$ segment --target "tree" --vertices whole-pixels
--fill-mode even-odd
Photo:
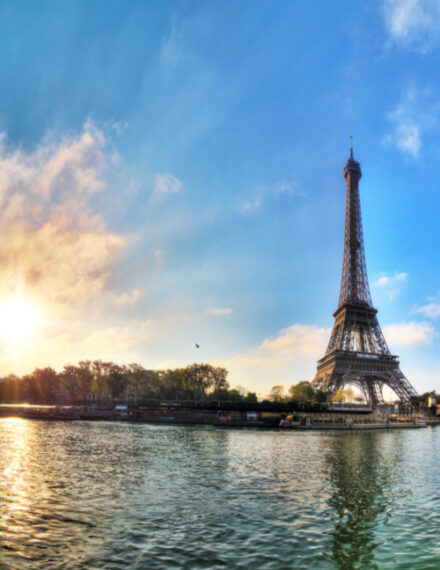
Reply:
[[[289,389],[289,395],[292,400],[310,402],[316,400],[316,395],[315,391],[311,385],[309,381],[301,381],[296,384],[291,386]]]
[[[106,392],[106,378],[108,371],[110,368],[110,363],[105,363],[101,360],[96,360],[91,363],[90,369],[92,373],[93,377],[93,392],[95,393],[97,402],[101,403],[103,399]]]
[[[258,401],[257,394],[254,392],[252,392],[248,391],[245,396],[245,401],[249,403],[257,403]]]
[[[219,367],[211,367],[211,373],[213,380],[213,391],[228,390],[229,388],[229,384],[227,380],[228,372],[225,368]]]
[[[284,389],[285,388],[281,385],[276,385],[271,388],[268,398],[268,399],[273,402],[283,402],[285,398]]]
[[[226,369],[219,367],[214,367],[208,364],[196,364],[196,363],[189,366],[185,369],[188,375],[187,379],[194,393],[200,398],[206,397],[209,391],[219,391],[228,389],[229,385],[226,379],[228,374]]]
[[[21,393],[23,401],[29,403],[40,403],[39,401],[40,395],[38,390],[38,386],[36,385],[35,380],[31,373],[22,377],[22,393]]]
[[[109,393],[113,401],[120,397],[127,385],[128,380],[124,374],[124,368],[118,365],[113,364],[106,378],[106,382]]]
[[[57,398],[57,392],[59,388],[59,377],[55,370],[49,367],[42,369],[35,369],[31,374],[24,376],[22,383],[22,396],[25,401],[37,404],[45,404],[54,403]]]
[[[352,388],[347,388],[343,389],[338,389],[332,398],[333,402],[349,402],[351,403],[356,402],[360,402],[364,401],[362,397],[358,396]]]
[[[146,394],[148,390],[148,371],[140,365],[134,363],[127,366],[127,373],[129,389],[133,392],[134,396],[134,402],[136,406],[137,402],[138,394]]]
[[[322,403],[326,402],[329,395],[329,392],[325,392],[321,390],[316,390],[315,393],[315,400],[320,403]]]
[[[15,403],[20,401],[21,399],[22,380],[18,376],[11,374],[5,377],[0,379],[0,403]]]
[[[93,373],[91,369],[91,361],[87,360],[88,361],[80,361],[76,370],[77,376],[77,380],[79,391],[79,395],[80,399],[85,400],[87,399],[91,392],[94,377]]]

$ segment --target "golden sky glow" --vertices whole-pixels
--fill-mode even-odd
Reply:
[[[241,311],[214,295],[200,302],[197,294],[181,290],[181,280],[170,277],[170,253],[162,243],[167,235],[181,235],[183,222],[190,226],[193,222],[190,210],[174,212],[171,205],[165,224],[156,213],[188,190],[171,174],[155,175],[143,199],[138,184],[131,178],[124,179],[124,171],[111,134],[87,121],[79,132],[60,137],[46,137],[32,150],[9,144],[5,136],[0,135],[0,312],[0,375],[29,373],[36,367],[52,366],[59,371],[66,364],[86,359],[101,359],[124,363],[137,362],[150,369],[184,366],[195,361],[213,362],[229,369],[232,386],[240,384],[264,396],[273,384],[288,384],[311,377],[328,340],[329,329],[312,325],[293,324],[244,347],[236,348],[230,338],[243,342],[231,323]],[[386,333],[390,343],[397,337],[400,344],[429,344],[434,330],[425,323],[402,323]],[[196,257],[189,273],[202,284],[219,269],[215,256],[203,265]],[[122,218],[128,195],[135,203],[143,222],[136,227],[117,224],[115,213]],[[179,256],[178,245],[174,244],[174,266]],[[168,295],[162,295],[163,283],[168,286]]]
[[[34,335],[38,336],[38,329],[40,322],[40,316],[38,308],[29,301],[18,296],[3,299],[0,302],[0,338],[7,343],[20,343],[29,341]]]

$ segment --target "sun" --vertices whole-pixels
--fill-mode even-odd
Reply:
[[[38,327],[40,316],[39,310],[35,304],[30,301],[19,296],[15,296],[0,300],[0,336],[3,340],[16,343],[21,341],[23,342],[31,339]]]

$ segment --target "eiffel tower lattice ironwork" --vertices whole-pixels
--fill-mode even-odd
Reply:
[[[312,383],[315,389],[334,392],[348,384],[358,386],[363,392],[368,402],[373,405],[383,402],[383,386],[388,385],[403,402],[409,402],[417,393],[400,369],[398,357],[391,354],[378,322],[377,311],[372,304],[367,275],[363,239],[359,189],[361,174],[360,164],[354,160],[352,147],[344,171],[346,183],[346,204],[344,250],[342,279],[338,309],[334,312],[335,322],[325,356],[318,361],[316,375]]]

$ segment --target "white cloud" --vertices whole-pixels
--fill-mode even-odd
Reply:
[[[80,304],[103,294],[112,272],[112,268],[120,252],[126,245],[126,240],[120,235],[109,231],[101,218],[92,211],[89,200],[97,193],[107,189],[105,177],[113,152],[107,149],[107,140],[102,132],[89,121],[78,135],[45,141],[31,153],[9,146],[4,134],[0,142],[0,222],[2,229],[0,279],[0,295],[12,294],[18,290],[38,297],[46,304],[66,307]]]
[[[291,181],[280,181],[270,186],[267,187],[267,191],[275,196],[280,196],[284,194],[288,194],[305,197],[305,193],[301,190],[299,188],[297,184]]]
[[[250,390],[260,390],[263,395],[275,384],[283,383],[287,386],[305,379],[311,380],[315,374],[317,359],[323,356],[331,333],[331,329],[319,328],[310,325],[294,324],[289,327],[280,331],[276,336],[263,340],[258,347],[249,350],[217,363],[226,367],[230,372],[230,382],[243,384]]]
[[[328,329],[318,328],[307,325],[294,324],[283,330],[274,338],[264,340],[259,347],[260,354],[264,354],[271,359],[273,357],[278,358],[307,357],[317,358],[320,352],[322,352],[326,340],[328,341],[330,332]]]
[[[404,154],[408,155],[414,158],[418,158],[422,147],[422,141],[421,137],[424,131],[430,127],[432,119],[426,115],[425,108],[429,108],[436,114],[436,107],[432,105],[425,107],[423,99],[428,95],[424,94],[418,94],[413,90],[409,90],[406,95],[402,103],[393,111],[388,114],[388,119],[394,126],[393,131],[383,138],[383,144],[395,147]]]
[[[258,210],[262,207],[263,203],[263,199],[262,197],[258,197],[252,200],[246,201],[238,206],[238,209],[241,213],[246,214],[252,213]]]
[[[169,195],[180,193],[183,187],[182,183],[177,177],[172,174],[168,173],[157,173],[155,176],[154,187],[151,199],[152,202],[157,203],[162,201],[166,199]]]
[[[433,302],[418,308],[415,312],[422,314],[428,318],[434,319],[440,317],[440,304]]]
[[[393,275],[394,276],[389,276],[385,275],[381,276],[374,284],[376,287],[393,286],[397,283],[403,282],[406,281],[407,277],[407,273],[401,272]]]
[[[384,335],[390,345],[404,346],[427,345],[431,345],[436,335],[436,332],[433,326],[427,322],[420,322],[412,321],[393,324],[384,327]]]
[[[2,239],[0,243],[0,300],[7,304],[14,298],[21,307],[30,306],[39,319],[26,339],[17,343],[11,339],[0,360],[1,372],[26,371],[37,365],[45,365],[82,358],[86,355],[95,356],[113,351],[115,358],[135,342],[136,331],[130,330],[128,337],[120,323],[120,316],[138,305],[143,293],[139,287],[116,292],[115,287],[119,277],[115,269],[127,242],[125,237],[109,229],[101,215],[95,213],[96,201],[108,200],[114,191],[121,192],[114,174],[116,154],[104,132],[88,121],[80,133],[60,137],[46,137],[43,142],[30,152],[9,144],[5,135],[0,137],[0,224],[2,228]]]
[[[232,308],[211,308],[207,310],[207,314],[211,315],[220,316],[226,316],[232,314],[233,310]]]
[[[107,143],[104,134],[89,121],[87,121],[80,135],[45,141],[33,152],[26,152],[20,148],[9,147],[4,132],[0,137],[0,203],[3,220],[14,222],[25,217],[33,222],[40,222],[47,214],[47,209],[55,202],[69,208],[69,214],[75,215],[78,211],[86,206],[91,196],[106,187],[103,177],[109,161],[105,148]]]
[[[385,20],[385,24],[389,37],[390,42],[422,53],[426,53],[433,49],[437,44],[439,39],[440,25],[440,4],[439,0],[385,0],[383,7],[383,12]]]
[[[412,155],[416,159],[419,155],[421,144],[421,137],[420,139],[421,130],[420,126],[412,122],[407,119],[406,121],[397,125],[394,140],[395,144],[401,152]]]
[[[406,281],[407,277],[407,273],[401,272],[393,275],[383,275],[378,278],[373,284],[374,287],[379,288],[383,291],[383,293],[388,300],[391,301],[400,293],[400,285]]]
[[[281,180],[272,184],[264,185],[257,188],[256,197],[245,201],[237,206],[238,211],[244,214],[249,214],[258,211],[266,203],[272,200],[280,200],[291,196],[304,197],[305,195],[304,191],[300,189],[298,185],[292,181]]]
[[[113,302],[118,306],[133,306],[137,305],[139,300],[144,296],[144,292],[138,288],[133,289],[119,294],[112,294]]]

